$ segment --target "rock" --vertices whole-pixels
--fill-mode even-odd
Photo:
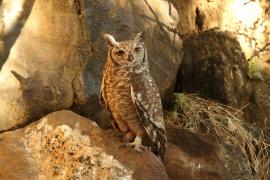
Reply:
[[[119,40],[129,39],[132,35],[141,31],[145,32],[145,41],[150,61],[150,69],[160,89],[164,104],[168,103],[173,92],[180,59],[181,41],[176,31],[176,25],[179,20],[178,14],[172,5],[170,15],[168,11],[168,3],[161,0],[149,1],[145,0],[133,1],[124,0],[116,1],[112,0],[90,1],[84,0],[80,1],[30,0],[25,5],[21,0],[19,4],[7,5],[8,9],[16,9],[15,5],[20,7],[21,13],[18,23],[24,25],[17,25],[14,20],[17,35],[6,36],[4,43],[11,42],[9,47],[3,47],[9,55],[0,73],[0,131],[17,128],[56,110],[71,109],[98,122],[98,124],[104,128],[110,124],[106,111],[99,105],[98,100],[102,70],[107,56],[107,47],[101,35],[105,32],[113,34]],[[16,37],[15,42],[9,39]]]
[[[270,91],[269,93],[270,85],[270,64],[266,62],[262,61],[258,61],[259,66],[261,67],[260,70],[264,79],[263,81],[251,81],[251,87],[250,85],[251,91],[250,100],[250,104],[245,111],[247,115],[247,120],[251,123],[264,129],[266,135],[267,134],[269,138],[270,136]]]
[[[52,113],[33,123],[19,130],[2,133],[0,136],[0,163],[5,165],[0,170],[0,179],[58,179],[62,178],[67,179],[96,179],[99,177],[106,179],[158,179],[162,180],[167,179],[188,179],[192,180],[197,179],[252,179],[251,170],[246,156],[236,147],[221,142],[213,136],[204,134],[195,134],[183,129],[167,128],[168,143],[168,147],[166,155],[165,167],[161,162],[151,151],[145,151],[140,153],[132,152],[130,148],[126,147],[120,147],[125,144],[121,139],[114,136],[111,130],[101,130],[96,123],[72,112],[63,110]]]
[[[168,142],[169,140],[167,155],[165,164],[167,171],[169,179],[174,180],[182,179],[197,180],[206,180],[227,179],[236,180],[241,179],[246,180],[253,179],[251,172],[252,171],[247,158],[241,151],[239,148],[223,143],[219,142],[217,138],[213,136],[204,134],[195,134],[183,129],[167,128]]]
[[[183,61],[180,67],[179,73],[178,90],[181,90],[185,92],[197,93],[205,97],[220,101],[222,103],[236,107],[242,107],[248,103],[248,96],[249,94],[247,82],[246,67],[246,59],[237,40],[228,33],[222,32],[217,29],[213,29],[203,32],[198,35],[194,35],[187,38],[183,41],[183,48],[184,54]]]
[[[117,1],[111,0],[105,0],[95,1],[87,1],[82,5],[85,10],[82,15],[85,16],[87,26],[90,32],[89,39],[91,46],[92,55],[88,62],[84,76],[86,88],[83,94],[87,99],[84,103],[80,103],[78,112],[93,119],[105,119],[103,115],[103,111],[99,105],[98,100],[100,85],[100,81],[102,74],[102,70],[106,60],[107,54],[107,47],[101,35],[105,32],[109,33],[115,36],[116,40],[120,41],[129,39],[138,32],[143,31],[145,36],[145,42],[150,63],[150,70],[159,88],[164,105],[169,104],[173,93],[178,69],[181,59],[181,41],[178,36],[176,27],[179,19],[176,9],[172,6],[171,9],[171,16],[169,13],[169,6],[168,2],[160,0],[148,1],[150,0],[138,0],[134,1],[124,0]]]
[[[0,115],[0,131],[5,130],[23,125],[39,118],[43,115],[56,110],[69,108],[73,105],[76,93],[73,87],[74,82],[80,80],[78,74],[82,72],[83,66],[86,62],[86,53],[82,53],[84,49],[88,47],[86,43],[86,34],[78,16],[74,13],[74,9],[67,2],[36,0],[32,8],[32,10],[18,36],[14,44],[6,61],[1,70],[0,77],[0,100],[1,98],[0,106],[1,110]]]
[[[8,57],[11,49],[19,35],[25,22],[30,14],[35,0],[16,0],[18,1],[2,0],[1,3],[0,12],[1,10],[0,17],[0,48],[0,67],[2,67],[2,63],[4,63]]]
[[[221,27],[223,24],[223,14],[227,9],[223,7],[227,7],[229,3],[225,0],[215,1],[193,0],[194,1],[184,0],[171,0],[171,2],[175,7],[177,10],[180,20],[177,27],[179,32],[182,36],[184,36],[192,34],[197,33],[199,29],[198,28],[195,20],[202,17],[203,18],[202,25],[202,31],[207,30],[216,27]],[[196,13],[196,9],[199,10],[199,13]]]
[[[28,157],[27,155],[28,153],[24,142],[22,137],[24,135],[22,130],[13,132],[8,132],[1,134],[0,135],[0,155],[1,153],[0,160],[1,165],[0,172],[0,179],[15,179],[13,180],[20,179],[26,180],[29,179],[38,179],[38,169],[33,159]]]
[[[224,31],[228,30],[235,33],[234,34],[238,39],[241,46],[248,59],[253,53],[257,53],[259,49],[269,42],[270,23],[269,12],[270,6],[268,0],[263,0],[259,2],[251,1],[247,3],[239,1],[231,0],[221,0],[217,1],[213,0],[170,0],[169,2],[174,5],[177,10],[180,20],[177,25],[177,29],[182,37],[196,33],[218,27]],[[257,12],[257,13],[252,16],[247,17],[247,14],[249,14],[251,8]],[[263,57],[269,56],[267,52],[259,54],[260,58],[265,58]],[[264,27],[264,31],[259,30]],[[260,24],[256,26],[253,24]],[[239,9],[241,9],[241,14],[239,10]]]
[[[130,148],[124,147],[119,147],[124,144],[117,138],[113,136],[111,130],[102,130],[93,122],[70,111],[60,111],[49,114],[40,120],[22,129],[10,132],[0,134],[0,163],[6,165],[0,169],[0,179],[81,179],[107,179],[158,179],[162,180],[167,179],[165,168],[155,155],[149,151],[145,151],[141,153],[132,152]]]
[[[257,62],[264,80],[262,81],[251,80],[247,78],[247,61],[236,39],[229,32],[222,32],[217,29],[213,29],[188,37],[183,42],[184,57],[180,67],[177,86],[177,91],[182,91],[186,92],[197,93],[204,97],[216,100],[224,104],[232,106],[239,109],[243,108],[247,121],[257,125],[265,130],[266,134],[270,135],[269,123],[270,111],[269,97],[270,95],[268,90],[270,86],[270,65],[265,61],[256,60],[259,62]]]

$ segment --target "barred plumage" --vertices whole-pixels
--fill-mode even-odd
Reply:
[[[166,148],[166,137],[161,100],[158,89],[149,71],[147,52],[143,42],[142,41],[142,35],[140,32],[134,39],[129,41],[117,42],[111,35],[105,34],[104,37],[108,43],[109,47],[107,61],[104,69],[101,90],[101,99],[105,104],[112,117],[112,123],[114,128],[119,132],[123,133],[124,137],[127,141],[134,141],[129,144],[139,151],[145,149],[142,143],[145,143],[145,139],[150,139],[151,144],[150,145],[153,152],[163,161],[164,159]]]

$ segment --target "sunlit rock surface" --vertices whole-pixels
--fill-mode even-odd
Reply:
[[[57,1],[35,1],[28,17],[10,51],[8,58],[2,68],[0,75],[0,90],[1,94],[0,109],[0,130],[6,130],[36,119],[43,115],[56,110],[68,108],[72,106],[74,99],[74,95],[73,84],[79,72],[81,72],[86,59],[81,56],[81,49],[86,46],[82,27],[71,7]]]
[[[192,180],[201,179],[248,179],[252,178],[251,171],[248,160],[241,152],[238,148],[219,142],[217,138],[209,135],[195,134],[183,129],[167,128],[168,144],[168,148],[164,165],[161,162],[154,154],[147,150],[140,153],[132,151],[132,149],[124,146],[125,142],[113,135],[112,130],[102,130],[92,121],[76,114],[70,111],[59,111],[50,114],[35,122],[19,130],[2,133],[0,136],[0,163],[5,165],[0,170],[0,178],[3,179],[107,179],[146,179],[153,180],[180,179],[188,179]]]
[[[179,1],[177,0],[171,0],[178,12],[180,20],[177,26],[179,32],[183,37],[198,32],[198,25],[200,25],[202,30],[206,30],[217,27],[224,31],[228,30],[234,33],[238,40],[247,58],[251,57],[259,51],[266,44],[270,42],[270,35],[269,37],[270,29],[270,5],[269,1],[265,0],[258,1],[238,0],[221,0],[217,1],[213,0],[192,0],[194,1],[184,0]],[[269,50],[259,53],[261,59],[270,59]],[[196,8],[200,12],[196,14]]]
[[[141,153],[136,152],[132,152],[130,148],[120,146],[126,144],[113,136],[111,130],[104,131],[100,130],[94,122],[90,120],[77,115],[69,111],[58,111],[42,118],[42,119],[22,129],[12,132],[7,132],[0,135],[0,163],[6,165],[0,169],[0,178],[3,179],[94,179],[148,179],[167,180],[167,176],[165,168],[158,158],[148,150]]]

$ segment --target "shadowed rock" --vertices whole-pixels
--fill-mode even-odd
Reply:
[[[252,172],[249,162],[247,158],[241,151],[238,147],[235,147],[221,142],[215,137],[210,135],[202,134],[195,134],[187,131],[183,129],[179,129],[169,128],[167,131],[169,144],[168,142],[168,146],[167,157],[165,164],[167,171],[169,179],[174,180],[182,179],[197,180],[206,180],[229,179],[234,180],[241,179],[246,180],[253,179]]]
[[[98,103],[101,76],[107,53],[107,47],[101,35],[106,32],[113,34],[120,40],[128,39],[140,31],[144,31],[146,39],[145,43],[148,50],[150,62],[150,69],[159,87],[164,104],[168,103],[173,92],[178,67],[180,60],[181,41],[176,31],[176,23],[179,19],[175,8],[171,17],[166,9],[160,11],[158,3],[168,7],[168,3],[160,0],[150,1],[143,0],[135,1],[122,0],[118,1],[110,0],[92,1],[75,1],[35,0],[32,10],[20,30],[19,35],[13,45],[6,61],[2,68],[0,75],[0,131],[14,128],[28,123],[43,116],[50,112],[63,109],[71,109],[80,114],[95,120],[103,128],[110,126],[109,117],[104,108]],[[17,72],[15,76],[10,71]]]
[[[249,93],[247,80],[246,65],[246,58],[237,40],[229,34],[221,31],[216,28],[203,32],[198,35],[194,35],[187,38],[183,41],[183,48],[184,54],[183,61],[180,67],[179,74],[179,90],[186,92],[197,93],[205,97],[220,101],[222,103],[235,107],[244,107],[249,101],[248,97]]]

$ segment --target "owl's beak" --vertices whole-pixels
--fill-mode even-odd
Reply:
[[[130,54],[128,56],[128,61],[131,62],[133,61],[133,56],[134,55]]]

